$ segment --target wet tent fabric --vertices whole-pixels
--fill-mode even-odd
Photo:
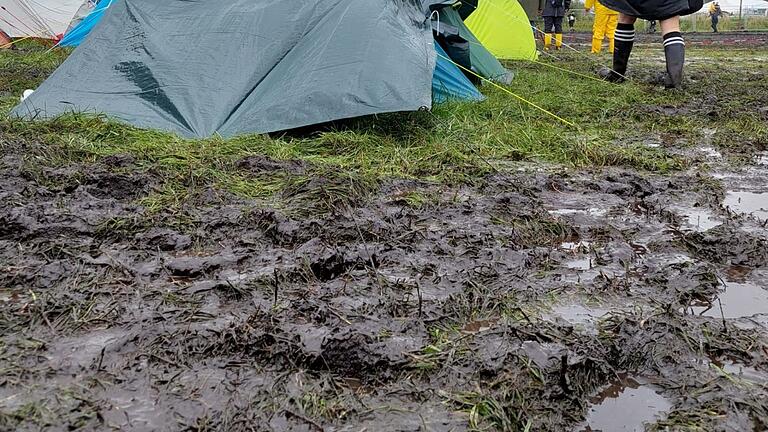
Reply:
[[[5,31],[11,38],[32,37],[47,39],[56,39],[65,32],[81,7],[86,2],[83,0],[0,0],[0,30]]]
[[[80,21],[72,28],[68,31],[59,43],[60,46],[69,47],[79,46],[82,42],[99,22],[108,8],[110,7],[114,0],[101,0],[92,10],[89,14]]]
[[[442,103],[451,100],[458,100],[479,101],[484,99],[484,97],[463,73],[459,68],[450,61],[448,55],[439,44],[435,42],[435,49],[437,53],[436,67],[434,72],[432,84],[432,93],[434,103]]]
[[[466,25],[489,52],[499,59],[516,60],[536,60],[537,54],[534,37],[526,14],[522,7],[517,0],[478,0],[476,9],[465,19]]]
[[[33,95],[14,109],[13,114],[27,118],[50,118],[68,112],[102,113],[137,126],[174,132],[187,137],[229,136],[285,130],[333,120],[394,111],[409,111],[432,106],[432,79],[436,58],[431,29],[417,0],[197,0],[119,0],[110,7],[91,34]]]
[[[457,28],[460,36],[469,43],[469,53],[471,61],[471,67],[474,72],[488,79],[507,84],[511,82],[513,78],[513,74],[504,67],[494,55],[489,52],[466,25],[459,15],[459,11],[452,7],[445,7],[438,10],[440,23],[449,25]]]

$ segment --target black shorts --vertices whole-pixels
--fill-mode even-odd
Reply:
[[[599,2],[610,9],[617,11],[626,15],[648,20],[664,20],[676,16],[690,15],[700,10],[703,6],[704,0],[599,0]]]

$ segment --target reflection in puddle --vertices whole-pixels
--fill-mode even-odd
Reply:
[[[712,147],[704,147],[700,148],[700,150],[704,155],[710,158],[717,159],[722,158],[722,154],[717,150]]]
[[[593,243],[589,241],[577,241],[575,242],[565,242],[561,243],[560,248],[565,251],[572,252],[589,252]]]
[[[593,328],[598,321],[610,311],[607,309],[586,307],[579,304],[571,304],[567,305],[561,305],[553,307],[551,315],[559,317],[570,324],[576,326],[581,326]]]
[[[768,383],[768,377],[767,375],[751,367],[740,364],[731,360],[725,360],[713,359],[712,364],[714,366],[718,369],[731,377],[750,382],[762,384]]]
[[[566,267],[573,270],[589,270],[593,267],[592,263],[592,259],[589,257],[568,261],[565,264]]]
[[[643,384],[632,378],[622,375],[619,379],[590,400],[592,405],[587,416],[587,426],[582,430],[586,432],[642,431],[646,430],[644,424],[653,422],[671,409],[672,405],[669,401],[656,392],[652,386]]]
[[[726,195],[723,205],[738,213],[750,214],[762,220],[768,219],[768,193],[764,192],[734,191],[729,191]]]
[[[694,305],[690,307],[692,314],[697,315],[718,318],[736,318],[749,317],[758,314],[768,314],[768,291],[752,283],[740,283],[730,282],[726,284],[726,289],[718,295],[719,303],[716,299],[712,305]]]
[[[702,232],[718,226],[722,224],[722,222],[718,221],[712,212],[702,209],[692,209],[685,212],[685,215],[687,220],[687,224],[695,228],[696,231]]]
[[[562,209],[550,210],[549,213],[553,215],[561,215],[559,216],[568,215],[584,215],[595,216],[597,217],[606,215],[608,213],[608,209],[592,208],[586,209]]]

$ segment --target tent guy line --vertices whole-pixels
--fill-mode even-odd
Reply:
[[[518,95],[506,88],[470,70],[437,52],[437,56],[442,58],[448,61],[464,71],[478,78],[483,81],[488,83],[521,101],[535,108],[569,126],[579,128],[576,124],[563,118],[532,102]]]

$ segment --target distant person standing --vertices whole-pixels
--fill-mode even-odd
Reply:
[[[544,22],[544,41],[545,49],[550,49],[552,42],[554,33],[555,48],[559,50],[562,46],[563,34],[563,21],[566,14],[570,7],[571,0],[540,0],[540,7],[542,11],[542,15]]]
[[[656,20],[651,20],[649,21],[650,23],[647,32],[650,33],[655,33],[657,24]]]
[[[619,13],[604,6],[596,0],[585,0],[585,9],[588,13],[594,7],[595,17],[593,27],[593,34],[591,52],[597,54],[601,53],[603,41],[607,36],[609,43],[609,52],[614,53],[614,39],[615,33],[618,23],[618,17]]]
[[[574,31],[574,27],[576,19],[576,17],[574,13],[572,11],[568,16],[568,21],[569,29],[572,33]]]
[[[519,0],[520,3],[524,10],[526,14],[532,29],[534,33],[534,37],[537,37],[536,19],[540,14],[539,4],[539,0]]]
[[[711,20],[711,27],[716,34],[718,32],[718,28],[719,20],[722,15],[722,11],[720,6],[718,2],[714,2],[710,4],[708,12]]]
[[[624,82],[630,55],[635,41],[635,31],[634,24],[638,18],[649,20],[660,20],[666,63],[666,73],[664,77],[665,88],[678,88],[682,86],[684,64],[685,60],[685,44],[680,29],[680,16],[693,14],[703,7],[703,0],[599,0],[604,6],[620,12],[618,25],[615,36],[615,46],[612,69],[605,69],[600,71],[600,75],[611,82]]]

